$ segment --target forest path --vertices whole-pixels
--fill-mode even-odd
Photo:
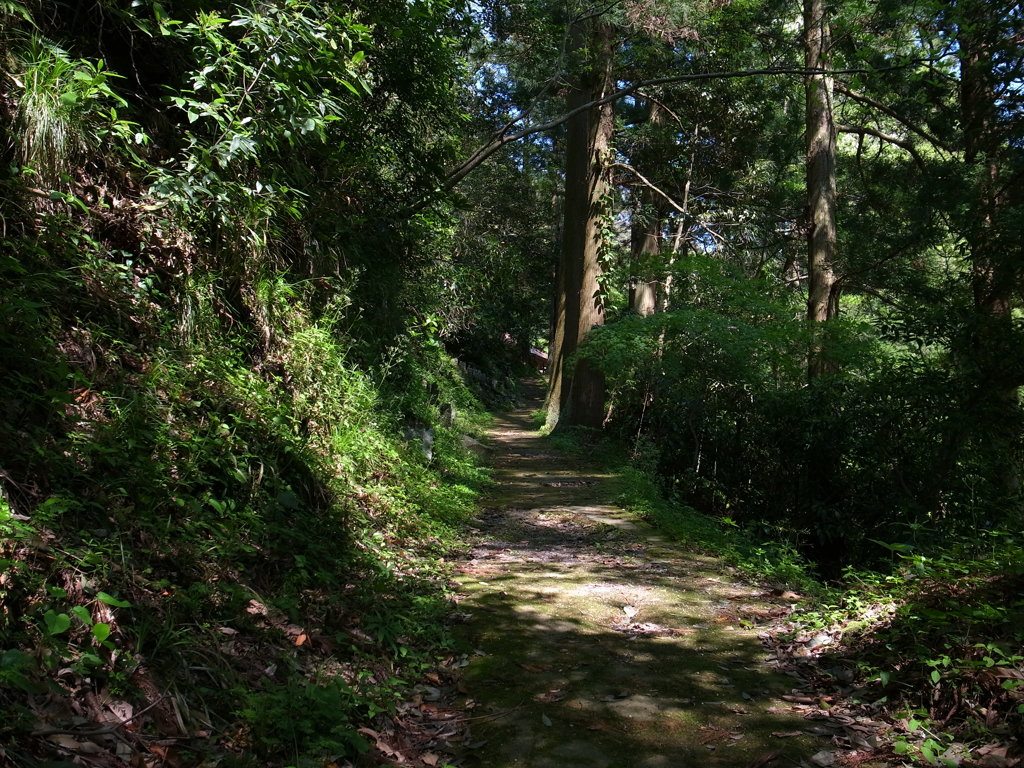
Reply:
[[[463,685],[470,699],[471,736],[458,762],[466,766],[550,768],[654,768],[658,767],[828,765],[828,742],[809,733],[814,726],[779,696],[789,692],[794,682],[771,668],[753,623],[778,608],[763,591],[740,583],[716,559],[690,552],[615,505],[617,477],[602,473],[593,459],[558,452],[532,428],[530,413],[540,405],[534,400],[497,419],[491,432],[496,484],[476,521],[474,548],[460,570],[460,609],[466,621],[459,631],[470,659]]]

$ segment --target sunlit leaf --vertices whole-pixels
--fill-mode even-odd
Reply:
[[[131,607],[131,603],[114,597],[105,592],[101,591],[96,594],[96,599],[103,603],[116,607],[120,607],[124,608]]]
[[[63,613],[58,614],[51,609],[44,613],[43,618],[47,632],[51,636],[63,633],[69,629],[71,625],[71,619],[67,614]]]

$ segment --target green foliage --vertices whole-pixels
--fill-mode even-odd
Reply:
[[[95,147],[104,134],[102,127],[106,121],[117,122],[113,105],[126,106],[127,102],[112,89],[110,81],[121,76],[107,70],[102,60],[75,59],[55,44],[33,33],[18,49],[14,72],[8,75],[20,92],[17,97],[18,158],[20,163],[33,169],[48,183],[55,184],[61,175],[67,176],[88,147]]]
[[[457,153],[526,118],[543,122],[561,110],[563,78],[580,64],[565,52],[567,13],[606,10],[590,3],[339,2],[100,2],[0,0],[5,87],[0,95],[0,232],[0,467],[0,560],[3,564],[0,676],[17,715],[1,734],[0,750],[17,741],[36,716],[17,704],[60,670],[67,697],[90,687],[140,699],[155,679],[188,685],[194,712],[238,713],[209,725],[267,761],[357,754],[356,724],[383,713],[433,649],[443,647],[444,573],[437,565],[486,478],[461,444],[483,421],[451,353],[496,377],[516,373],[525,352],[545,337],[560,218],[562,129],[505,148],[451,196],[444,177]],[[1013,686],[993,688],[983,671],[1019,669],[1019,564],[1001,531],[1019,528],[1020,410],[1015,407],[1024,327],[1011,313],[985,315],[984,275],[991,266],[1012,305],[1018,298],[1020,112],[1014,94],[1016,8],[875,5],[857,0],[834,7],[834,64],[883,72],[844,75],[835,97],[847,128],[838,146],[841,318],[820,329],[806,328],[802,292],[802,102],[798,77],[746,78],[650,88],[620,102],[615,156],[621,189],[608,197],[605,295],[613,322],[582,348],[610,382],[611,427],[634,448],[624,499],[698,546],[724,551],[739,567],[779,584],[802,580],[806,555],[835,577],[847,562],[879,567],[808,621],[832,622],[888,595],[882,639],[865,661],[885,687],[922,686],[944,706],[965,690],[1015,702]],[[654,21],[639,2],[608,8],[617,33],[616,82],[792,61],[795,32],[780,5],[746,1],[697,8],[669,2]],[[907,701],[907,750],[934,764],[953,732],[919,701]],[[994,57],[983,81],[1004,94],[973,115],[956,57],[973,38]],[[645,319],[619,311],[637,274],[660,281],[668,311]],[[665,250],[631,266],[623,233],[645,216],[657,223]],[[804,368],[813,333],[835,372],[807,383]],[[403,426],[433,435],[433,456],[401,441]]]
[[[833,589],[822,603],[794,614],[797,628],[817,631],[824,627],[841,635],[843,658],[856,662],[859,676],[858,699],[893,712],[897,731],[893,746],[897,754],[916,756],[926,764],[942,765],[942,753],[953,744],[980,746],[991,741],[990,727],[998,721],[998,733],[1018,733],[1023,722],[1018,681],[1024,673],[1022,622],[1024,607],[1018,592],[1024,568],[1017,535],[999,531],[963,539],[940,550],[930,545],[927,556],[909,545],[876,542],[896,559],[889,574],[848,569],[842,589]],[[975,707],[976,701],[987,701],[984,714]]]
[[[352,105],[367,94],[365,47],[369,41],[367,28],[330,4],[313,4],[294,0],[247,9],[241,7],[228,18],[215,11],[199,11],[194,21],[176,24],[165,33],[177,44],[190,47],[193,59],[185,84],[173,90],[167,101],[175,107],[184,145],[169,161],[146,167],[153,195],[171,205],[181,224],[206,235],[217,266],[244,270],[247,278],[256,281],[261,264],[283,265],[277,255],[308,204],[306,186],[313,180],[306,164],[337,170],[347,159],[335,146],[345,141],[331,127],[344,121]],[[260,258],[238,261],[245,251]],[[336,252],[328,246],[326,258],[337,258]]]
[[[624,436],[646,440],[667,492],[711,515],[729,516],[756,537],[778,538],[836,576],[844,563],[878,563],[879,552],[864,533],[910,543],[925,536],[937,546],[982,528],[1010,523],[1012,505],[999,490],[998,464],[986,440],[962,420],[979,418],[968,374],[957,368],[941,348],[968,334],[952,315],[877,312],[873,325],[862,321],[867,309],[854,304],[849,317],[828,323],[824,344],[837,373],[805,384],[804,357],[809,338],[793,296],[772,279],[753,279],[721,260],[703,256],[677,260],[673,269],[679,308],[648,317],[628,316],[594,332],[582,352],[603,369],[610,388],[615,421]],[[972,435],[962,441],[954,460],[950,445],[960,435]],[[877,328],[885,328],[887,340],[878,339]]]
[[[32,19],[28,6],[14,0],[3,0],[0,3],[0,16],[18,17],[25,22],[31,23]]]
[[[168,679],[188,675],[191,655],[215,653],[217,634],[180,635],[181,626],[218,627],[245,616],[254,599],[341,639],[353,614],[377,654],[410,666],[446,642],[442,617],[447,605],[432,558],[446,552],[485,478],[461,446],[458,429],[438,428],[432,465],[410,460],[398,441],[398,422],[369,375],[348,362],[350,344],[338,330],[339,315],[311,317],[301,291],[282,274],[266,279],[263,305],[273,342],[273,369],[255,371],[245,357],[245,336],[227,335],[201,318],[215,315],[213,293],[192,292],[192,332],[184,334],[176,316],[152,305],[145,320],[156,324],[132,341],[114,336],[125,313],[138,311],[141,293],[132,268],[102,260],[65,278],[76,302],[94,290],[106,298],[104,311],[77,319],[75,370],[52,363],[53,387],[75,386],[75,396],[32,390],[20,356],[40,353],[10,323],[4,330],[17,340],[7,392],[25,401],[28,411],[54,414],[36,424],[38,452],[24,453],[8,442],[4,464],[20,476],[31,474],[48,489],[44,497],[18,497],[18,508],[33,510],[28,525],[6,508],[4,531],[10,538],[58,537],[62,555],[49,567],[22,562],[11,571],[10,594],[33,595],[68,569],[109,585],[76,603],[63,588],[28,613],[33,625],[5,624],[5,640],[16,647],[46,644],[54,661],[104,684],[130,690],[137,658]],[[284,676],[286,695],[276,689],[246,693],[239,715],[258,755],[354,754],[363,744],[353,725],[388,707],[404,684],[369,679],[355,692],[339,679],[307,680],[301,669]],[[459,402],[461,427],[473,424],[473,399],[461,390],[453,366],[436,351],[419,354],[413,341],[406,353],[444,386],[439,395]],[[8,317],[11,323],[41,322],[54,308],[52,295],[39,302],[35,290],[50,291],[50,282],[28,280],[8,296],[31,312]],[[8,678],[25,688],[46,671],[26,670],[12,661]],[[216,689],[198,694],[213,709],[230,705]],[[229,667],[214,673],[229,686],[242,684]],[[90,365],[87,352],[129,363]],[[436,414],[436,399],[423,390],[422,403]]]
[[[364,753],[370,744],[356,732],[356,726],[348,718],[369,704],[345,683],[335,679],[323,684],[290,682],[283,686],[275,686],[262,691],[238,690],[238,696],[244,703],[238,714],[244,724],[243,738],[251,739],[254,752],[261,758],[285,758],[294,763],[311,763],[315,758]],[[296,717],[295,712],[301,712],[303,717]]]
[[[666,499],[653,474],[638,469],[634,466],[625,466],[622,471],[625,486],[618,500],[624,507],[644,517],[677,540],[685,543],[700,551],[716,554],[738,568],[749,578],[765,583],[808,591],[817,591],[817,585],[806,562],[791,544],[786,543],[777,535],[760,539],[750,532],[739,529],[729,517],[713,518],[698,511],[678,500]]]
[[[49,685],[55,695],[112,694],[149,707],[154,690],[176,690],[187,723],[230,738],[239,764],[354,757],[367,746],[355,729],[390,711],[414,676],[447,644],[445,570],[439,567],[486,476],[462,446],[462,434],[479,429],[484,419],[444,346],[459,318],[443,315],[445,268],[434,266],[450,247],[454,224],[446,211],[431,211],[392,230],[391,212],[419,193],[426,146],[450,145],[450,138],[425,136],[415,116],[436,109],[430,123],[444,135],[457,61],[456,10],[441,2],[414,9],[404,3],[358,11],[332,3],[251,3],[229,10],[201,1],[168,5],[144,0],[127,11],[111,3],[54,5],[31,34],[5,28],[3,43],[12,60],[2,128],[19,154],[0,184],[4,202],[0,287],[0,341],[6,353],[0,412],[0,560],[3,564],[0,677],[8,719],[0,730],[0,749],[24,744],[34,722],[21,700]],[[431,462],[407,449],[399,436],[410,418],[436,429]],[[53,745],[29,739],[42,760]],[[442,409],[454,406],[454,422],[442,427]],[[28,18],[9,2],[0,13]],[[399,101],[398,86],[419,92]]]

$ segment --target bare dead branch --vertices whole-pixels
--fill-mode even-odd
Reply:
[[[687,213],[686,208],[677,203],[672,197],[655,185],[635,168],[627,163],[611,163],[606,167],[613,168],[621,168],[628,171],[638,178],[644,185],[662,197],[671,206],[677,211],[684,214]]]
[[[45,737],[51,735],[64,734],[82,737],[101,735],[112,733],[138,718],[168,698],[166,694],[161,696],[140,711],[123,720],[100,727],[85,729],[42,728],[31,731],[34,737]]]
[[[649,92],[637,90],[637,95],[653,103],[670,115],[682,128],[683,122],[680,116],[667,106],[664,102],[653,96]]]

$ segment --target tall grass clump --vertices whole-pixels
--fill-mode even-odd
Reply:
[[[84,152],[96,138],[90,127],[102,118],[101,109],[112,104],[126,105],[125,101],[112,90],[108,81],[117,76],[105,69],[103,61],[74,60],[64,49],[36,34],[31,34],[15,53],[13,65],[15,71],[8,75],[20,92],[17,97],[16,130],[17,159],[24,166],[30,167],[48,183],[52,183],[71,172]]]

